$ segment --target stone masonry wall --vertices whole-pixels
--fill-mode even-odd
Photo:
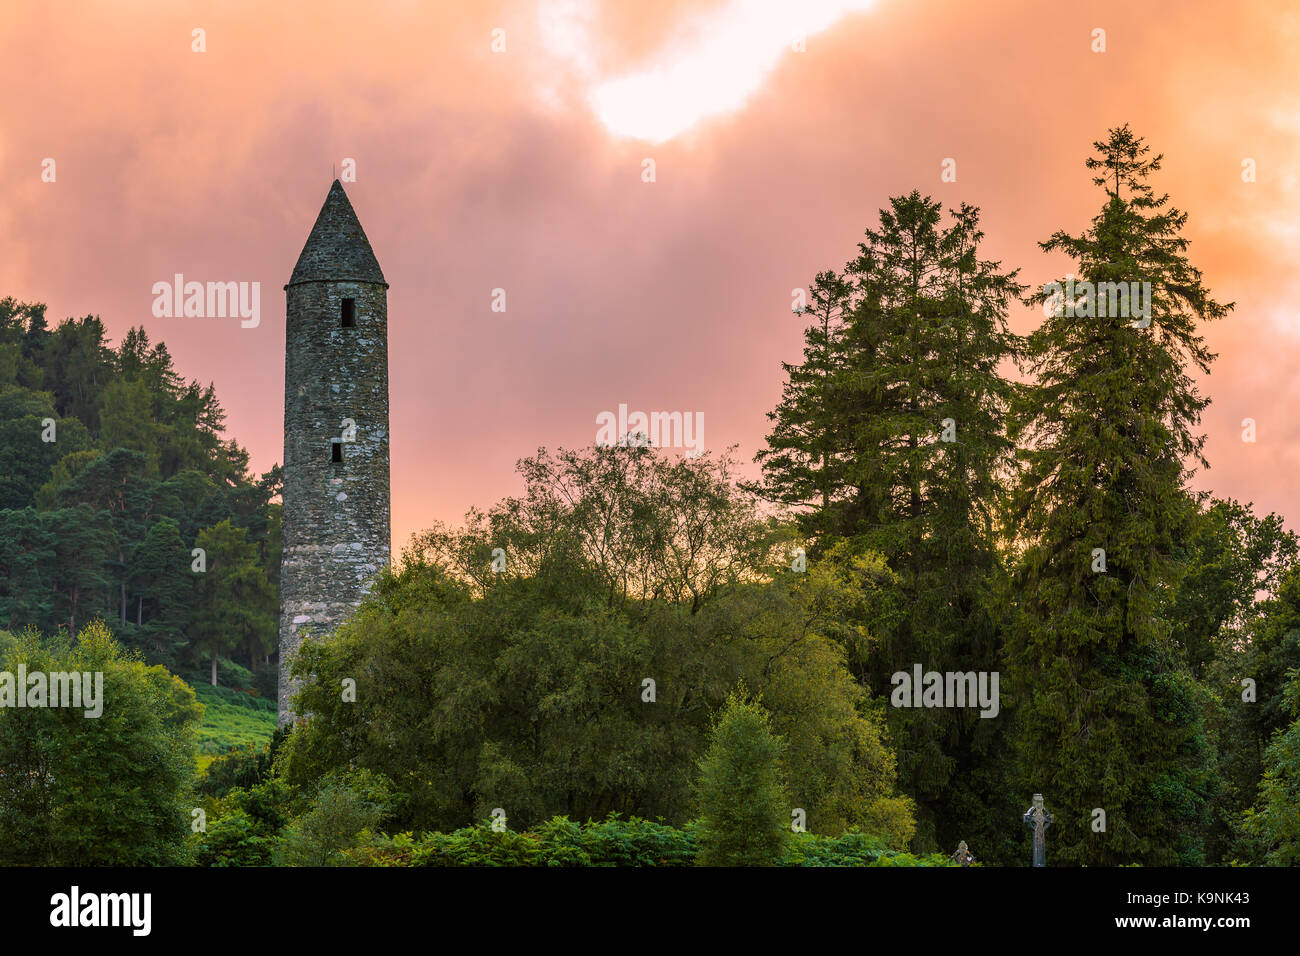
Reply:
[[[310,280],[287,285],[283,542],[281,589],[279,710],[281,724],[290,721],[288,669],[301,643],[308,635],[330,633],[357,608],[378,571],[390,561],[390,463],[389,452],[386,285],[380,282]],[[355,440],[342,442],[342,463],[331,462],[331,440],[345,437],[345,418],[355,421]],[[356,300],[356,327],[341,328],[342,300],[347,296]]]

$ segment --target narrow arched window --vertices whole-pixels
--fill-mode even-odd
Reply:
[[[344,298],[342,301],[341,316],[341,328],[354,328],[356,325],[356,311],[354,298]]]

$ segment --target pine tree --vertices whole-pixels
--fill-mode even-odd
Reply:
[[[1001,568],[994,532],[1003,475],[1012,463],[1013,449],[1003,424],[1013,388],[998,367],[1017,353],[1017,339],[1005,329],[1009,305],[1023,292],[1015,274],[979,257],[979,211],[963,204],[944,228],[941,203],[915,192],[892,199],[839,280],[828,272],[819,277],[814,305],[832,304],[837,322],[810,329],[803,367],[787,368],[790,379],[766,453],[759,456],[772,497],[810,508],[803,530],[823,535],[822,549],[841,536],[884,556],[904,595],[902,616],[868,623],[880,642],[866,658],[850,658],[854,668],[875,694],[888,694],[891,674],[920,663],[927,669],[997,671],[999,615],[993,598]],[[900,780],[919,805],[917,847],[926,850],[979,833],[986,848],[996,827],[998,793],[1005,790],[993,772],[978,780],[977,765],[997,766],[1005,737],[970,711],[890,709],[891,732],[899,742]],[[822,460],[831,465],[814,474],[830,481],[827,490],[817,489],[805,464]]]
[[[16,510],[0,509],[0,629],[17,632],[25,627],[39,627],[49,621],[52,604],[50,582],[45,579],[54,563],[55,541],[42,517],[34,508]]]
[[[1022,443],[1023,468],[1011,515],[1021,551],[1016,580],[1020,613],[1009,642],[1024,791],[1041,791],[1055,804],[1054,853],[1062,861],[1095,864],[1196,862],[1196,847],[1186,839],[1204,804],[1210,756],[1200,729],[1202,697],[1157,609],[1176,572],[1173,551],[1196,510],[1185,483],[1196,463],[1205,465],[1198,425],[1206,404],[1189,375],[1193,368],[1208,372],[1211,361],[1196,322],[1220,318],[1231,308],[1214,301],[1185,255],[1187,240],[1180,235],[1187,218],[1146,182],[1162,160],[1125,126],[1093,145],[1099,154],[1086,162],[1108,199],[1088,230],[1078,237],[1057,231],[1041,248],[1068,253],[1077,262],[1075,284],[1046,287],[1034,297],[1048,315],[1029,340],[1029,365],[1037,380],[1015,409],[1013,436]],[[1107,830],[1093,832],[1094,809],[1106,810]]]
[[[804,362],[800,365],[781,363],[787,377],[780,403],[767,417],[774,424],[765,447],[754,458],[762,467],[766,481],[756,490],[775,502],[801,509],[796,518],[803,533],[816,542],[838,531],[833,510],[843,506],[846,498],[845,473],[850,463],[849,448],[840,431],[847,410],[844,405],[844,353],[842,338],[851,290],[843,275],[833,271],[820,272],[808,289],[810,303],[795,314],[812,316],[813,324],[805,328]]]
[[[861,294],[847,339],[855,345],[857,379],[864,387],[855,479],[877,511],[858,530],[899,575],[909,612],[885,633],[869,676],[875,690],[885,693],[891,675],[920,663],[929,671],[998,671],[996,612],[991,597],[999,567],[992,531],[1000,488],[998,478],[1013,452],[1002,425],[1012,386],[999,375],[999,364],[1016,353],[1016,342],[1004,325],[1009,305],[1022,291],[1013,273],[978,257],[979,213],[967,205],[953,212],[949,229],[940,228],[940,204],[914,193],[881,214],[881,230],[868,232],[858,260],[850,268]],[[951,709],[891,710],[891,728],[900,740],[900,774],[918,803],[919,848],[928,849],[977,832],[985,844],[997,824],[988,816],[1000,785],[990,780],[983,785],[967,776],[996,749],[992,726],[972,712]]]
[[[184,543],[177,523],[168,517],[154,522],[132,557],[130,586],[134,596],[134,624],[144,628],[146,608],[149,616],[145,630],[135,638],[144,648],[149,659],[159,661],[174,669],[178,655],[187,642],[187,631],[198,590],[194,574],[191,569],[191,551]]]
[[[233,527],[228,518],[199,533],[196,543],[206,554],[206,571],[199,577],[198,600],[193,611],[189,633],[196,651],[206,652],[210,667],[211,686],[217,686],[218,659],[236,650],[252,647],[263,653],[270,649],[275,635],[275,596],[264,573],[257,563],[257,547],[246,540],[246,529]]]
[[[782,741],[771,731],[769,715],[757,701],[747,701],[742,693],[732,692],[714,728],[710,747],[701,761],[698,794],[700,813],[698,864],[708,866],[755,866],[780,864],[789,834],[789,812],[781,772]]]
[[[112,551],[114,538],[109,515],[83,504],[42,514],[42,520],[54,544],[55,559],[53,570],[54,613],[57,628],[67,628],[72,634],[97,611],[108,606],[107,598],[112,592],[112,580],[106,569],[107,558]]]

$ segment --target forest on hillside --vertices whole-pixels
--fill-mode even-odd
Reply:
[[[214,685],[221,670],[226,683],[257,688],[274,697],[280,535],[278,466],[258,479],[249,474],[247,452],[224,434],[225,415],[212,387],[181,380],[164,343],[152,344],[143,328],[131,328],[114,349],[99,317],[70,318],[50,329],[43,305],[0,299],[0,629],[74,633],[94,618],[102,619],[126,648],[138,650],[148,662],[183,671],[206,668]]]
[[[1202,379],[1213,381],[1202,324],[1233,319],[1192,262],[1183,213],[1155,188],[1162,159],[1126,126],[1110,130],[1084,164],[1099,199],[1092,221],[1044,238],[1042,249],[1069,257],[1073,278],[1030,288],[1017,271],[982,256],[981,210],[913,193],[890,198],[845,266],[818,273],[796,313],[806,328],[802,361],[789,363],[755,481],[740,481],[730,452],[678,458],[640,442],[530,454],[517,464],[523,492],[419,536],[338,632],[305,644],[295,664],[304,721],[194,772],[194,736],[203,708],[173,671],[223,667],[266,694],[274,636],[278,472],[252,481],[211,390],[179,382],[165,350],[134,329],[114,351],[93,317],[46,329],[43,308],[4,301],[0,361],[0,667],[101,667],[116,704],[116,732],[57,709],[0,712],[0,862],[240,865],[944,865],[961,842],[984,864],[1027,865],[1026,804],[1038,792],[1052,812],[1051,865],[1288,865],[1300,862],[1300,544],[1281,516],[1191,490],[1204,458]],[[896,679],[914,670],[999,675],[999,708],[904,705]],[[1023,338],[1008,331],[1008,313],[1021,302],[1042,310],[1042,324]],[[207,572],[191,574],[191,548],[207,550]],[[1118,288],[1147,291],[1114,309]],[[53,420],[58,442],[39,439]]]

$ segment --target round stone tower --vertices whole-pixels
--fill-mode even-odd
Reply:
[[[287,301],[283,473],[283,537],[279,647],[279,722],[291,721],[289,669],[301,643],[309,635],[330,633],[358,607],[378,571],[390,561],[390,463],[389,452],[386,282],[363,229],[338,179],[334,181],[285,289]]]

